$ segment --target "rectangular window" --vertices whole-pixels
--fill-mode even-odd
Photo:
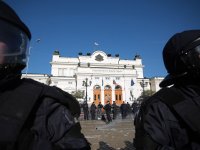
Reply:
[[[64,74],[63,69],[59,68],[58,71],[58,76],[63,76],[63,72]]]
[[[117,96],[116,94],[115,99],[118,100],[118,95]]]
[[[120,80],[120,77],[116,77],[116,80]]]
[[[98,100],[100,100],[100,94],[98,94]]]
[[[110,80],[110,77],[105,77],[106,80]]]
[[[63,75],[66,76],[67,76],[68,71],[66,70],[68,69],[63,69]]]
[[[123,100],[121,98],[121,95],[119,95],[119,100]]]
[[[96,95],[94,93],[94,100],[96,100]]]

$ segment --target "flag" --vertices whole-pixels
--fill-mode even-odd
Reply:
[[[133,80],[131,80],[131,86],[133,86],[135,84]]]
[[[116,84],[116,82],[117,81],[113,80],[113,84]]]
[[[131,97],[133,97],[133,94],[131,90],[130,93]]]
[[[96,42],[94,42],[94,45],[96,46],[100,45]]]

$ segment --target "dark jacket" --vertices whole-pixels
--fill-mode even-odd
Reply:
[[[98,109],[102,109],[103,107],[103,105],[102,104],[98,104],[97,108],[98,106]]]
[[[107,113],[111,113],[111,104],[107,104],[103,107],[106,112]]]
[[[89,108],[87,103],[85,101],[82,105],[84,111],[88,111]]]
[[[19,135],[16,145],[21,146],[21,145],[30,143],[31,147],[35,150],[43,149],[50,150],[51,146],[58,149],[63,150],[75,150],[82,149],[86,150],[91,148],[90,147],[87,141],[81,131],[80,123],[75,118],[72,114],[69,108],[64,105],[57,99],[50,96],[41,96],[36,102],[31,112],[23,126],[22,130]],[[8,89],[11,94],[13,89],[18,89],[25,80],[16,80],[15,85],[11,82],[5,82],[6,85],[10,85],[0,91],[0,98],[1,100]],[[21,97],[20,93],[14,97],[16,101]],[[4,131],[5,135],[9,130],[9,126],[8,129]],[[34,84],[35,83],[39,85],[36,81],[30,81]],[[15,122],[14,117],[11,121]],[[17,148],[21,150],[23,148]],[[28,92],[34,92],[34,88],[33,91]],[[22,90],[26,91],[27,89]],[[2,118],[4,116],[0,116]],[[4,122],[0,122],[1,124]],[[12,128],[12,124],[10,127]],[[28,95],[25,96],[28,97]]]
[[[40,149],[40,138],[44,138],[44,139],[48,140],[57,147],[58,147],[64,150],[67,149],[78,149],[83,148],[87,146],[87,143],[85,139],[83,134],[81,134],[80,129],[81,131],[80,124],[81,123],[76,122],[68,109],[63,105],[62,105],[57,101],[53,99],[49,98],[44,98],[37,111],[35,115],[35,116],[32,127],[31,126],[30,130],[34,131],[35,136],[37,139],[37,141],[35,141],[35,147],[37,147],[36,150]],[[71,130],[76,127],[78,130],[79,137],[77,138],[75,134],[73,138],[73,136],[69,136],[68,133]]]
[[[135,122],[136,133],[136,137],[135,144],[138,150],[153,150],[157,149],[162,150],[195,150],[200,149],[200,143],[199,138],[196,133],[193,132],[189,127],[171,107],[162,101],[162,95],[158,92],[146,101],[142,103],[141,109]],[[190,85],[179,87],[174,87],[175,91],[181,94],[187,102],[195,103],[198,108],[200,108],[200,99],[195,99],[200,96],[193,89]],[[190,105],[188,105],[186,109],[182,109],[182,112],[188,111],[190,114]],[[172,102],[174,97],[171,97]],[[181,107],[183,106],[179,105],[181,109]]]
[[[91,113],[95,113],[97,108],[95,104],[92,104],[90,107],[90,111]]]

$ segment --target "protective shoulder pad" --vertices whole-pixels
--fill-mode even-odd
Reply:
[[[200,113],[200,108],[194,101],[187,98],[179,91],[174,87],[170,87],[172,88],[167,88],[160,91],[159,97],[161,101],[163,101],[172,111],[176,111],[175,112],[192,130],[200,135],[200,116],[198,115],[196,115]],[[196,97],[199,99],[197,99],[199,102],[200,98],[200,97]],[[191,99],[193,99],[192,96]]]
[[[76,99],[76,98],[72,96],[72,95],[67,92],[66,92],[55,86],[47,86],[47,84],[44,88],[43,92],[43,96],[50,97],[57,100],[63,105],[64,105],[69,109],[73,116],[78,118],[79,116],[80,118],[80,107],[79,103]]]
[[[28,117],[32,110],[36,102],[39,98],[41,95],[43,89],[43,85],[38,86],[36,81],[29,80],[25,79],[22,79],[17,87],[14,88],[1,93],[0,100],[1,98],[0,113],[0,141],[3,142],[11,142],[16,141],[18,134],[19,136],[20,131]]]

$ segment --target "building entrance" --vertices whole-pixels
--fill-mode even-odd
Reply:
[[[105,104],[108,102],[106,101],[110,101],[110,104],[112,104],[112,90],[110,85],[106,85],[104,89],[104,104]]]
[[[95,85],[97,86],[94,86],[93,91],[93,97],[94,95],[93,99],[96,106],[98,105],[101,100],[101,89],[99,85]]]

